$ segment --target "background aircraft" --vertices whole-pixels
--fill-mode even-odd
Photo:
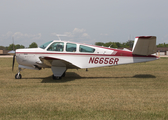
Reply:
[[[53,79],[59,79],[65,76],[65,73],[67,69],[79,69],[88,68],[101,67],[117,65],[134,63],[151,61],[154,60],[158,59],[158,57],[152,54],[156,52],[156,37],[154,36],[141,36],[135,38],[134,45],[132,51],[126,49],[122,50],[111,48],[97,46],[91,45],[81,44],[73,42],[57,40],[50,41],[42,45],[38,48],[22,49],[17,49],[16,51],[10,52],[8,53],[13,55],[13,62],[12,69],[13,71],[15,60],[15,56],[19,65],[18,67],[19,71],[15,76],[16,79],[21,79],[22,77],[20,73],[22,69],[27,69],[40,70],[43,68],[51,68],[53,73]]]

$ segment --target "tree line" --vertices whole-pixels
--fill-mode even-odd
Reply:
[[[24,48],[26,47],[24,45],[16,44],[17,45],[13,44],[8,45],[10,46],[3,47],[5,46],[0,46],[0,50],[12,50]],[[28,48],[37,48],[38,47],[37,43],[34,42],[30,44]]]
[[[168,44],[162,43],[163,44],[158,44],[157,47],[168,47]]]
[[[117,42],[109,42],[105,43],[101,42],[96,42],[95,45],[100,46],[108,47],[113,48],[132,48],[134,43],[134,41],[132,40],[128,40],[128,41],[123,43]]]
[[[101,42],[96,42],[95,45],[100,46],[108,47],[113,48],[132,48],[134,43],[134,41],[132,40],[128,40],[128,41],[123,43],[117,42],[109,42],[105,43]],[[15,44],[10,44],[9,46],[5,47],[4,46],[0,46],[0,50],[13,50],[18,49],[25,48],[25,46],[19,44],[13,45]],[[37,48],[38,47],[37,43],[34,42],[30,44],[28,48]],[[168,47],[168,44],[162,43],[163,44],[158,44],[157,47]]]
[[[128,41],[123,43],[117,42],[109,42],[105,43],[101,42],[96,42],[95,45],[100,46],[108,47],[115,48],[132,48],[134,43],[134,41],[132,40],[128,40]],[[168,44],[164,43],[162,43],[155,46],[159,47],[157,48],[162,47],[168,47]]]

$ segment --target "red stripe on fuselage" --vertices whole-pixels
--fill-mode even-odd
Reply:
[[[46,52],[16,52],[16,54],[44,54],[59,55],[83,55],[87,56],[85,55],[98,56],[113,56],[128,57],[155,57],[159,58],[157,56],[151,55],[146,56],[138,55],[133,55],[132,52],[119,50],[115,50],[118,52],[114,55],[112,54],[99,54],[89,53],[91,54],[87,53],[61,53],[63,52],[60,53],[56,52],[58,53]]]

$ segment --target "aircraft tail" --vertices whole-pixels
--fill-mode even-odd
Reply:
[[[154,53],[156,53],[157,50],[156,45],[156,36],[139,36],[141,37],[136,37],[134,43],[132,51],[132,54],[137,55],[150,55]]]

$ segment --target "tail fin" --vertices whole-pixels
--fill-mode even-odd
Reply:
[[[134,43],[133,49],[132,50],[132,54],[139,55],[150,55],[154,53],[156,53],[157,50],[156,45],[156,36],[139,36],[141,37],[136,37]]]

